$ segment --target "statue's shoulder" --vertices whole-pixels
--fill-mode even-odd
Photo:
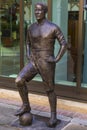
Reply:
[[[36,22],[34,23],[32,23],[28,28],[28,30],[30,30],[36,26]]]
[[[48,20],[47,23],[49,24],[47,25],[54,29],[57,30],[55,29],[59,29],[59,26],[51,21]]]

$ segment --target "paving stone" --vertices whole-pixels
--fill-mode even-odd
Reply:
[[[9,125],[12,121],[13,119],[14,121],[14,118],[10,116],[5,116],[0,114],[0,125]]]
[[[11,121],[15,119],[14,112],[15,110],[11,107],[8,105],[4,104],[0,104],[0,125],[7,125],[11,123]]]
[[[73,118],[73,117],[75,113],[70,111],[60,109],[56,112],[60,115],[66,116],[72,118]]]
[[[39,111],[35,110],[32,109],[31,112],[33,114],[38,115]]]
[[[20,128],[14,127],[4,126],[0,126],[0,130],[20,130]]]
[[[45,117],[50,117],[50,113],[46,112],[39,112],[38,115]]]
[[[57,114],[57,118],[61,120],[70,122],[72,119],[72,118],[66,116],[60,115]]]
[[[76,112],[73,117],[73,118],[77,117],[76,118],[87,120],[87,114],[83,114],[79,113]]]
[[[70,121],[73,123],[75,123],[83,125],[87,127],[87,120],[85,120],[77,118],[74,118]]]
[[[67,125],[62,129],[60,130],[87,130],[87,127],[74,123],[70,123]]]
[[[48,128],[46,125],[46,120],[47,122],[49,115],[50,117],[50,113],[45,111],[45,112],[44,112],[41,110],[42,108],[39,109],[39,110],[35,108],[35,111],[33,108],[32,113],[35,115],[43,117],[39,119],[39,118],[34,117],[33,120],[33,124],[31,126],[25,127],[19,125],[18,121],[18,117],[15,117],[14,114],[15,112],[18,108],[18,106],[8,104],[4,102],[5,103],[0,103],[0,130],[87,130],[87,120],[84,114],[84,118],[83,115],[79,115],[78,113],[68,112],[70,111],[59,110],[58,108],[58,113],[57,118],[61,120],[61,123],[55,128]],[[13,123],[16,122],[16,125]],[[45,110],[45,107],[44,109]],[[76,118],[77,117],[79,118]]]

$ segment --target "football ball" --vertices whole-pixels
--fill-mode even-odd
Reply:
[[[25,113],[20,116],[19,117],[20,125],[27,126],[31,125],[32,123],[33,118],[31,113]]]

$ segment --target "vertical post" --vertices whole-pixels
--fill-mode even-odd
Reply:
[[[79,17],[79,29],[78,33],[79,31],[78,36],[78,50],[77,51],[78,55],[76,56],[78,56],[77,65],[77,92],[81,91],[80,90],[82,77],[82,56],[83,46],[82,42],[83,44],[83,8],[84,0],[80,0],[79,6],[80,4]]]
[[[20,14],[20,69],[22,69],[24,65],[24,1],[22,0],[20,0],[20,12],[19,10]]]
[[[52,20],[52,0],[48,0],[48,19],[51,20]]]

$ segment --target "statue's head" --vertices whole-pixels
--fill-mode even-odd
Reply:
[[[35,15],[37,20],[39,20],[45,18],[45,14],[47,13],[48,9],[47,5],[45,3],[39,2],[35,4]]]
[[[39,2],[35,4],[35,7],[39,5],[40,5],[46,14],[48,12],[48,8],[47,4],[42,2]]]

